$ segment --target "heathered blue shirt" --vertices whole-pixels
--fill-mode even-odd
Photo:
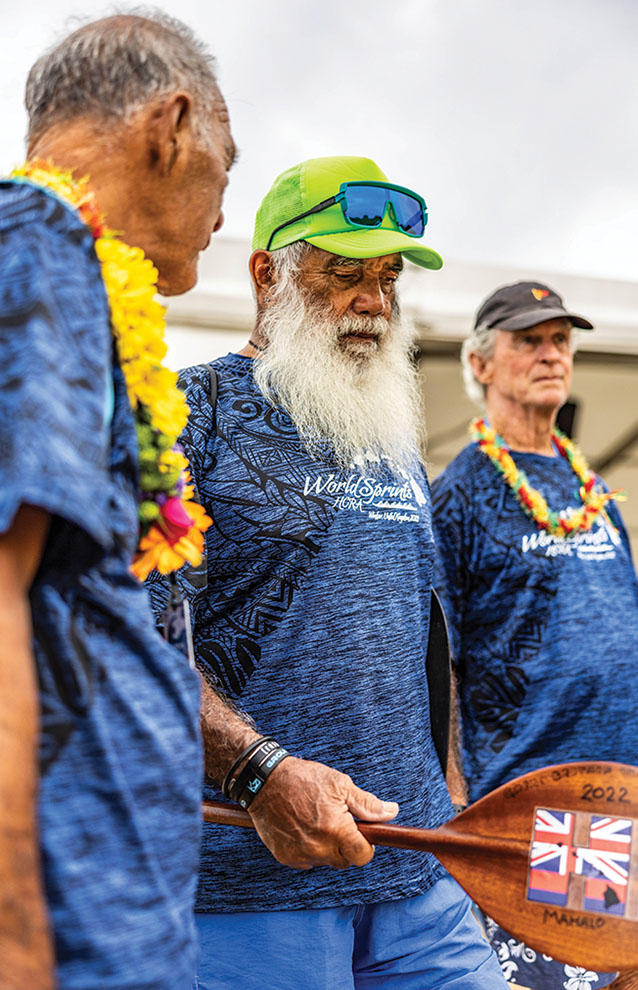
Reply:
[[[252,715],[260,732],[271,734],[293,754],[320,761],[351,775],[356,784],[402,806],[398,822],[435,826],[451,816],[451,806],[430,733],[425,661],[429,626],[429,603],[434,553],[427,479],[419,467],[411,476],[395,477],[381,465],[339,474],[327,454],[314,460],[304,449],[288,414],[271,407],[254,384],[252,359],[232,354],[214,363],[218,374],[216,429],[212,429],[208,370],[195,367],[182,372],[192,416],[182,438],[203,503],[214,521],[206,535],[207,587],[181,571],[182,587],[194,606],[195,652],[201,671]],[[294,871],[277,863],[254,832],[205,824],[198,906],[203,911],[290,909],[395,899],[425,891],[444,871],[428,854],[378,848],[373,862],[363,869]],[[149,585],[158,612],[167,590],[156,574]],[[206,796],[221,796],[207,785]]]
[[[192,913],[197,863],[201,762],[197,730],[199,695],[197,678],[182,656],[158,637],[144,589],[128,571],[137,538],[137,446],[134,421],[120,368],[113,361],[108,307],[91,234],[67,205],[30,185],[0,182],[0,531],[7,532],[21,503],[39,506],[52,515],[50,533],[30,595],[41,714],[39,824],[46,895],[53,927],[59,990],[189,990],[197,962]]]
[[[562,539],[544,534],[522,510],[500,474],[475,443],[465,448],[433,484],[433,512],[438,555],[436,586],[444,601],[458,678],[463,725],[463,759],[472,801],[515,776],[548,764],[582,760],[607,760],[638,764],[638,735],[635,722],[638,709],[638,587],[626,532],[614,502],[608,512],[618,532],[599,517],[591,531]],[[514,452],[513,459],[555,511],[580,508],[577,479],[565,458]]]

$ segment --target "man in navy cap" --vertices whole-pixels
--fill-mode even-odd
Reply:
[[[443,599],[450,630],[461,711],[463,763],[471,802],[516,776],[545,765],[582,760],[608,760],[638,764],[638,738],[635,731],[638,690],[635,667],[638,638],[638,588],[628,539],[614,496],[592,472],[572,442],[556,428],[556,414],[568,397],[573,366],[573,329],[593,331],[592,323],[566,309],[559,295],[543,283],[523,281],[498,289],[482,303],[461,354],[468,395],[485,407],[485,414],[471,425],[472,441],[433,483],[433,508],[438,557],[437,587]],[[615,975],[590,973],[549,961],[492,926],[491,936],[507,978],[536,990],[600,987],[610,985]],[[611,886],[609,896],[594,909],[623,914],[623,888]]]

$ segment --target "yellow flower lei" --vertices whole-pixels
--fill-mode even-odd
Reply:
[[[196,565],[202,560],[203,533],[211,524],[202,507],[192,500],[193,490],[188,484],[188,463],[176,441],[186,423],[189,410],[183,394],[177,387],[177,375],[162,365],[165,354],[165,310],[156,297],[157,270],[140,248],[127,245],[107,226],[88,185],[88,176],[76,181],[70,171],[56,168],[50,161],[34,160],[12,171],[10,178],[16,181],[25,181],[51,191],[76,210],[93,235],[110,309],[111,325],[130,402],[136,417],[139,458],[141,495],[138,507],[140,534],[138,548],[131,570],[142,581],[154,567],[164,574],[177,570],[187,561]]]
[[[607,492],[596,490],[596,475],[591,470],[582,454],[566,435],[556,428],[552,431],[552,439],[560,455],[567,459],[580,482],[579,493],[583,505],[568,518],[550,509],[545,499],[539,491],[532,487],[525,473],[518,469],[503,438],[492,429],[482,417],[470,423],[470,434],[481,450],[492,462],[512,491],[523,511],[537,523],[538,527],[556,537],[567,537],[576,532],[590,530],[598,514],[603,514],[609,524],[613,526],[606,512],[606,505],[611,499],[624,500],[626,495],[620,491]]]

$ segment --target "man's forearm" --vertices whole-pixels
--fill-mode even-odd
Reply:
[[[206,774],[219,785],[234,761],[251,742],[260,736],[248,718],[238,713],[231,704],[227,702],[208,685],[204,679],[202,681],[201,725],[204,749],[205,769]]]
[[[0,822],[0,986],[5,990],[22,990],[26,987],[48,990],[54,986],[54,962],[41,878],[36,818],[37,764],[36,750],[38,717],[34,665],[30,647],[30,626],[27,600],[18,608],[0,605],[0,640],[3,649],[0,662],[0,806],[3,810]]]
[[[346,774],[312,761],[290,757],[277,765],[249,808],[257,833],[275,858],[285,865],[302,869],[325,865],[341,868],[368,863],[375,850],[356,828],[353,815],[366,820],[387,821],[398,813],[398,805],[387,803],[355,786]],[[259,735],[246,716],[240,714],[204,681],[202,691],[202,726],[206,774],[219,785],[236,759]],[[285,746],[286,740],[280,738],[279,743]]]
[[[18,511],[10,530],[0,535],[0,807],[2,811],[0,818],[0,986],[5,990],[23,990],[28,987],[40,990],[51,990],[54,984],[54,959],[42,884],[36,813],[39,708],[36,669],[31,647],[32,633],[28,592],[39,564],[49,525],[49,518],[43,510],[24,504]]]

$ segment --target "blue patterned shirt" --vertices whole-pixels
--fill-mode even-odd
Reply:
[[[189,990],[196,964],[192,912],[197,856],[201,761],[197,730],[198,680],[183,658],[158,637],[144,590],[128,571],[137,538],[137,447],[134,422],[121,370],[113,360],[108,307],[91,235],[75,213],[54,196],[26,184],[2,182],[0,190],[0,531],[7,532],[21,504],[39,506],[51,515],[51,529],[30,596],[41,709],[39,824],[46,895],[53,927],[59,990]]]
[[[178,576],[193,606],[195,653],[202,672],[255,718],[259,730],[275,736],[292,753],[327,764],[349,774],[358,785],[400,805],[400,823],[436,826],[452,814],[449,799],[431,737],[425,661],[429,627],[429,603],[434,554],[427,478],[420,468],[398,478],[381,465],[339,473],[328,456],[310,457],[287,413],[268,404],[254,382],[252,359],[230,354],[217,362],[218,398],[213,426],[208,369],[195,367],[182,372],[192,416],[182,437],[202,501],[214,522],[206,535],[207,575],[184,568]],[[338,871],[322,868],[299,872],[280,865],[250,831],[205,825],[198,907],[206,911],[289,909],[397,899],[427,890],[444,871],[429,854],[378,848],[373,862],[362,870]],[[158,613],[167,595],[166,585],[155,574],[149,586]],[[206,795],[220,797],[208,783]]]
[[[638,736],[634,725],[638,704],[638,587],[627,536],[615,504],[608,510],[618,532],[600,516],[591,531],[562,539],[545,534],[523,512],[503,478],[475,443],[465,448],[433,484],[433,508],[438,561],[436,585],[445,606],[458,678],[463,725],[463,755],[470,796],[473,801],[515,776],[549,764],[582,760],[608,760],[638,764]],[[515,452],[514,460],[555,511],[580,508],[577,479],[565,458]]]

